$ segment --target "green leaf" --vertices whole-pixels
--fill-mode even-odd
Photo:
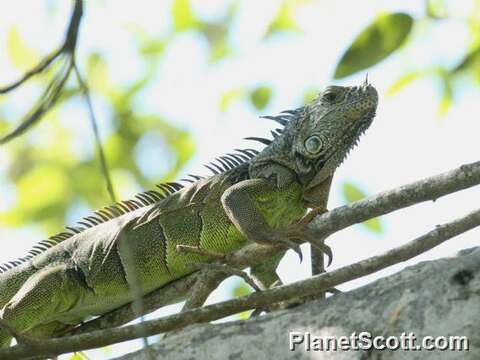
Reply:
[[[156,39],[155,40],[151,40],[147,41],[143,44],[142,44],[140,48],[140,52],[142,55],[151,56],[158,56],[163,54],[166,48],[167,44],[165,41]]]
[[[269,37],[276,33],[283,32],[299,32],[300,30],[299,26],[298,26],[293,18],[292,12],[294,8],[290,2],[284,2],[280,7],[277,13],[268,28],[265,37]]]
[[[256,88],[250,93],[250,99],[252,103],[257,110],[262,110],[267,106],[270,101],[272,94],[272,90],[270,87],[266,86],[260,86]]]
[[[373,232],[378,234],[383,233],[383,228],[379,218],[372,218],[362,223],[366,228]]]
[[[68,359],[71,360],[89,360],[89,357],[83,352],[76,352]]]
[[[250,287],[244,282],[243,281],[239,281],[233,290],[233,296],[235,297],[239,297],[247,295],[251,293],[252,293],[252,291]],[[238,319],[244,320],[249,318],[251,311],[245,311],[238,314],[236,315],[240,318]]]
[[[216,42],[210,46],[210,50],[209,61],[210,63],[214,63],[220,60],[221,60],[231,54],[231,49],[229,45],[226,41],[218,41]]]
[[[199,22],[192,10],[191,5],[189,0],[174,0],[172,7],[172,13],[173,23],[175,31],[179,32],[195,28],[199,25]]]
[[[312,88],[306,90],[303,95],[303,103],[306,104],[310,103],[311,102],[315,99],[316,99],[320,91],[316,88]]]
[[[474,69],[479,69],[480,67],[480,46],[477,46],[465,55],[463,59],[453,68],[451,72],[455,75],[463,71],[466,71]]]
[[[343,194],[347,202],[350,203],[358,201],[368,196],[357,186],[351,183],[343,183]],[[367,229],[375,233],[382,233],[384,230],[379,218],[372,218],[362,223]]]
[[[386,95],[390,96],[396,94],[412,82],[417,79],[421,75],[421,71],[415,70],[406,73],[396,80],[388,89],[386,93]]]
[[[238,88],[234,88],[227,91],[223,93],[220,99],[220,108],[221,112],[226,112],[231,104],[235,101],[242,97],[242,96],[244,92],[243,90]]]
[[[46,229],[53,232],[58,230],[63,221],[62,216],[71,197],[71,190],[68,186],[67,175],[61,167],[52,165],[38,165],[19,179],[16,184],[18,200],[16,206],[7,212],[3,213],[0,220],[6,224],[13,226],[22,226],[26,218],[31,221],[41,221]]]
[[[444,19],[448,16],[447,11],[445,0],[426,0],[425,5],[426,9],[425,10],[426,14],[429,18],[437,20]]]
[[[360,189],[355,185],[351,183],[345,183],[343,186],[343,193],[345,198],[348,203],[351,203],[362,199],[366,197],[366,194]]]
[[[233,290],[233,296],[235,297],[239,297],[247,295],[251,293],[252,293],[252,291],[248,285],[244,282],[243,281],[239,281]]]
[[[453,89],[452,78],[449,73],[444,73],[440,75],[442,86],[442,91],[438,113],[438,117],[443,117],[447,114],[451,107],[453,100]]]
[[[38,62],[38,56],[35,51],[27,47],[18,31],[15,26],[11,26],[8,32],[7,37],[7,53],[11,62],[17,69],[21,71],[25,71],[35,66]]]
[[[413,18],[409,15],[405,13],[393,13],[379,16],[364,30],[360,33],[349,48],[344,54],[335,69],[334,78],[339,79],[353,74],[357,72],[368,68],[376,64],[390,55],[402,45],[410,33],[413,25]]]
[[[88,80],[88,84],[91,89],[96,90],[104,94],[107,94],[110,87],[109,84],[108,67],[106,63],[103,59],[100,54],[96,53],[91,53],[88,58],[86,69],[86,75]]]
[[[254,311],[250,310],[247,310],[249,311],[244,311],[240,313],[237,314],[238,318],[241,320],[246,320],[250,318],[250,314]]]
[[[233,53],[232,48],[230,44],[229,33],[232,27],[232,23],[238,8],[238,3],[233,2],[222,17],[214,21],[201,21],[198,27],[199,31],[203,34],[208,42],[210,49],[210,54],[209,59],[210,63],[213,63],[223,59]]]

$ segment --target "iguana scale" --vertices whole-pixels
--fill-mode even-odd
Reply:
[[[148,191],[137,195],[136,199],[122,202],[96,212],[66,231],[41,242],[24,258],[0,266],[0,317],[19,333],[45,337],[51,336],[67,325],[80,323],[87,318],[105,313],[132,301],[129,281],[134,273],[141,293],[145,294],[197,270],[194,264],[211,261],[209,257],[197,252],[179,252],[177,245],[187,245],[212,252],[227,253],[234,251],[252,242],[274,245],[282,244],[288,247],[295,241],[308,239],[311,235],[306,228],[300,231],[295,225],[306,213],[308,208],[326,208],[327,195],[333,173],[372,121],[375,114],[378,98],[375,88],[366,82],[362,86],[348,87],[330,86],[308,105],[270,118],[284,126],[272,132],[273,140],[256,138],[267,145],[261,152],[246,149],[221,157],[207,166],[215,174],[204,178],[193,175],[188,186],[172,183],[159,185],[160,191]],[[261,264],[253,273],[269,285],[276,276],[264,272]],[[10,346],[10,335],[0,328],[0,347]]]

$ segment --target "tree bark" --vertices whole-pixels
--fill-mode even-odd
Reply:
[[[275,312],[255,319],[218,324],[207,324],[195,325],[182,330],[153,345],[151,350],[156,358],[181,360],[186,359],[256,359],[260,358],[281,360],[286,359],[437,359],[480,359],[480,327],[477,322],[480,312],[480,247],[462,251],[455,257],[420,263],[391,276],[378,280],[373,283],[347,293],[338,294],[323,301],[314,301],[292,309]],[[374,336],[398,336],[402,333],[413,333],[416,338],[415,345],[421,345],[423,336],[467,336],[469,351],[438,350],[428,351],[424,349],[415,351],[395,350],[306,351],[304,343],[297,345],[295,351],[289,351],[289,335],[291,331],[311,333],[311,337],[318,336],[350,337],[352,333],[370,332]],[[118,358],[122,360],[148,359],[144,349]]]

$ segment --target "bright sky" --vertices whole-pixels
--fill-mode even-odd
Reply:
[[[355,36],[381,12],[404,10],[418,18],[423,12],[423,1],[313,1],[299,11],[296,18],[305,33],[302,37],[282,36],[266,42],[260,40],[279,3],[273,0],[241,1],[232,33],[237,56],[218,65],[210,66],[208,62],[208,49],[203,39],[192,33],[181,34],[167,51],[156,80],[142,95],[141,104],[144,111],[158,113],[193,133],[199,151],[185,173],[205,173],[201,165],[218,155],[240,146],[251,146],[241,138],[266,134],[272,125],[269,121],[259,121],[251,104],[236,101],[225,114],[219,111],[220,96],[224,91],[238,87],[251,88],[263,83],[271,84],[275,90],[274,97],[264,114],[272,114],[297,106],[305,89],[312,87],[321,88],[331,83],[332,73],[339,58]],[[396,53],[392,58],[369,70],[369,78],[381,95],[377,117],[358,147],[336,173],[329,209],[344,204],[340,186],[348,180],[372,194],[451,169],[462,164],[478,160],[480,123],[474,114],[479,114],[478,89],[467,82],[459,83],[461,88],[451,110],[442,118],[438,117],[438,85],[429,78],[417,80],[396,95],[388,97],[384,94],[392,83],[407,71],[435,63],[447,65],[455,64],[468,48],[468,29],[462,19],[469,11],[471,1],[449,1],[455,19],[438,23],[434,30],[421,25],[415,28],[416,42]],[[135,57],[136,47],[128,30],[132,25],[140,26],[151,35],[164,31],[170,25],[169,12],[170,1],[161,2],[104,0],[95,2],[95,6],[87,6],[80,39],[80,57],[98,48],[108,56],[111,77],[118,83],[128,82],[141,72],[141,65]],[[328,241],[335,255],[331,270],[374,255],[402,244],[430,230],[436,225],[463,215],[477,207],[480,202],[480,188],[475,188],[382,217],[386,232],[377,236],[358,225],[334,234]],[[5,52],[6,33],[11,25],[15,25],[29,45],[45,54],[60,42],[70,10],[70,2],[51,1],[28,2],[28,12],[24,1],[3,1],[0,13],[0,83],[7,83],[20,75],[12,67]],[[480,230],[477,229],[450,241],[413,260],[340,287],[346,290],[420,261],[453,255],[461,249],[479,245]],[[4,228],[0,226],[1,245],[0,263],[22,256],[31,245],[45,236],[36,226],[24,229]],[[78,128],[78,144],[83,152],[93,149],[90,131],[83,108],[72,106],[61,113]],[[287,283],[309,276],[309,261],[299,264],[297,257],[289,253],[281,263],[280,274]],[[14,188],[4,180],[9,157],[0,151],[0,211],[15,202]],[[193,2],[201,16],[216,17],[227,8],[228,1],[198,1]],[[103,135],[111,131],[106,111],[99,98],[94,100]],[[217,301],[228,294],[234,281],[227,281],[212,297],[211,301]],[[337,83],[342,84],[359,84],[366,74],[362,73]],[[145,151],[141,161],[161,161],[163,154],[149,154]],[[53,16],[46,16],[45,8],[56,6],[59,11]],[[90,353],[95,358],[117,354],[95,351]],[[18,99],[18,106],[25,106],[25,99]],[[118,351],[133,350],[130,345]]]

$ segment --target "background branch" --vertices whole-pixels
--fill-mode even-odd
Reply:
[[[67,52],[71,53],[75,51],[80,23],[83,13],[83,0],[74,0],[75,4],[64,41],[60,47],[40,61],[38,65],[28,71],[18,80],[9,85],[0,88],[0,94],[5,94],[15,89],[31,78],[31,77],[40,73],[47,69],[53,61],[59,57],[62,53]]]
[[[40,120],[56,103],[60,96],[65,84],[69,77],[74,64],[75,48],[77,43],[78,33],[83,13],[83,0],[74,0],[75,4],[65,38],[64,42],[59,49],[46,57],[35,67],[27,72],[24,76],[17,81],[7,86],[0,89],[0,94],[6,93],[15,89],[27,81],[33,76],[42,73],[53,63],[60,58],[64,58],[65,64],[62,64],[61,69],[55,74],[38,101],[16,128],[6,135],[0,138],[0,146],[19,136]]]
[[[115,203],[117,201],[112,180],[110,174],[105,154],[101,140],[99,132],[98,125],[94,111],[89,89],[87,84],[81,75],[81,74],[76,63],[74,63],[74,71],[78,82],[82,91],[86,103],[93,132],[100,161],[101,169],[103,173],[106,183],[107,190],[110,196],[111,201]]]

